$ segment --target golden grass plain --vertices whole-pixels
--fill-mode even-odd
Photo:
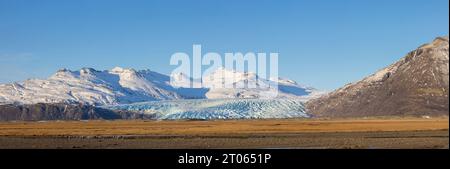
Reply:
[[[184,136],[189,135],[193,136],[214,135],[235,135],[258,134],[284,134],[334,132],[368,132],[391,131],[419,131],[448,130],[449,126],[449,121],[448,117],[430,119],[416,118],[370,119],[339,119],[335,120],[323,119],[276,119],[254,120],[226,120],[204,121],[146,121],[142,120],[132,121],[128,120],[106,121],[56,121],[34,122],[0,122],[0,136],[98,136],[127,135],[143,135],[152,136],[165,135]]]

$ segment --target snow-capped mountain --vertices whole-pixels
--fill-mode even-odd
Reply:
[[[303,101],[292,99],[205,99],[193,99],[189,100],[180,100],[158,101],[147,102],[113,106],[106,106],[103,108],[114,110],[118,110],[140,114],[147,116],[151,116],[157,119],[202,119],[206,120],[213,119],[244,119],[267,118],[304,118],[309,117],[304,108]]]
[[[203,82],[204,88],[181,88],[174,86],[170,81],[175,75],[170,76],[147,70],[137,71],[133,69],[128,69],[117,67],[111,70],[100,71],[90,68],[83,68],[77,71],[62,69],[47,79],[30,79],[23,82],[19,82],[8,84],[0,84],[0,103],[15,103],[24,104],[47,103],[84,103],[94,105],[112,105],[151,101],[164,100],[195,99],[245,98],[261,98],[257,94],[262,90],[255,88],[225,88],[217,87],[219,82],[216,80],[206,78]],[[304,87],[291,80],[279,80],[279,89],[269,88],[268,91],[273,92],[277,91],[279,98],[286,98],[307,99],[321,93],[313,88]],[[251,81],[254,77],[246,75],[254,73],[245,73],[221,69],[217,69],[210,77],[225,73],[227,75],[222,78],[237,77],[239,81]],[[263,80],[261,84],[268,85],[276,82],[269,80]],[[182,78],[189,79],[187,75],[178,75]]]
[[[206,97],[210,99],[233,98],[273,98],[273,96],[280,98],[302,99],[307,100],[322,93],[314,88],[301,86],[294,81],[287,79],[280,78],[276,80],[272,79],[269,80],[261,78],[254,73],[250,72],[240,72],[223,68],[220,68],[208,75],[203,80],[203,85],[208,87],[209,91],[206,93]],[[230,88],[229,86],[236,86]],[[228,79],[234,79],[232,80],[226,80]]]
[[[45,80],[37,79],[32,79],[19,83],[6,84],[0,85],[0,102],[33,104],[34,103],[72,103],[76,102],[87,103],[97,105],[103,105],[123,103],[129,103],[154,100],[176,99],[181,98],[176,92],[165,89],[166,85],[162,82],[166,76],[146,70],[142,71],[136,71],[132,69],[117,68],[107,71],[98,71],[91,68],[84,68],[78,71],[72,71],[65,69],[60,70],[55,74]]]

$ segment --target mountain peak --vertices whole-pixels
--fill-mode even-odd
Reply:
[[[245,72],[247,71],[242,72],[232,69],[228,69],[224,67],[220,67],[216,69],[209,74],[208,74],[206,78],[211,79],[235,79],[236,81],[252,79],[256,79],[257,77],[256,73],[252,72]]]
[[[66,68],[62,68],[58,70],[57,73],[60,72],[69,72],[70,70]]]
[[[419,47],[421,49],[438,48],[443,48],[447,47],[448,49],[449,41],[449,37],[447,36],[440,36],[442,37],[437,37],[430,43],[425,44]]]
[[[434,41],[447,41],[448,43],[449,39],[449,36],[447,35],[445,36],[441,36],[436,38]]]
[[[101,72],[93,68],[83,67],[85,68],[80,69],[79,73],[80,71],[80,74],[84,75],[82,74],[94,74],[98,72]]]
[[[135,69],[131,68],[113,67],[115,68],[111,69],[111,72],[120,73],[128,73],[132,72],[136,73],[137,71]]]

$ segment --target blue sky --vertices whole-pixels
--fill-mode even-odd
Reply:
[[[420,45],[432,40],[437,36],[448,35],[449,25],[449,0],[260,0],[193,0],[189,1],[181,0],[58,0],[0,0],[0,84],[24,80],[28,78],[45,78],[61,68],[78,69],[84,67],[91,67],[101,70],[110,69],[116,66],[149,69],[168,74],[176,67],[169,65],[170,56],[176,52],[191,53],[193,44],[201,44],[204,52],[217,52],[222,54],[226,52],[279,52],[279,75],[320,89],[331,90],[368,75],[379,69],[392,63]]]

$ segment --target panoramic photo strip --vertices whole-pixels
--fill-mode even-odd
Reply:
[[[398,161],[402,157],[407,161],[440,164],[449,147],[449,0],[216,0],[0,0],[0,152],[6,159],[17,160],[26,156],[37,161],[67,157],[71,155],[90,160],[104,157],[107,161],[136,160],[182,168],[209,168],[213,167],[246,168],[294,167],[296,163],[320,160],[319,165],[355,158],[380,165],[376,160]]]

